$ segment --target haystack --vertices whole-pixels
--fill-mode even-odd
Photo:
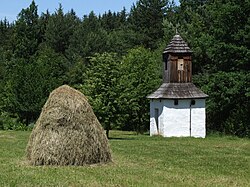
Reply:
[[[106,163],[112,160],[109,144],[103,129],[95,115],[85,96],[80,92],[68,86],[63,85],[52,92],[43,108],[39,118],[36,123],[35,127],[32,132],[26,149],[29,162],[33,165],[81,165],[101,163]]]

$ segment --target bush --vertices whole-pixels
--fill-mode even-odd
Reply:
[[[2,112],[0,115],[0,130],[28,130],[28,127],[22,123],[20,121],[17,115],[10,115],[10,114],[6,112]]]

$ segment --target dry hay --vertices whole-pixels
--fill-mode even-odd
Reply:
[[[26,150],[29,163],[33,165],[81,165],[101,163],[106,163],[111,161],[111,152],[109,146],[108,141],[103,129],[95,115],[85,96],[80,92],[68,86],[63,85],[52,92],[44,106],[30,137]]]

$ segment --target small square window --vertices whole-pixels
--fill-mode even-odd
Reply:
[[[174,105],[178,105],[178,100],[176,100],[178,99],[174,100]]]

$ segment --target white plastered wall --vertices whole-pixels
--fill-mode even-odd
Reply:
[[[163,129],[163,124],[164,118],[162,113],[163,107],[163,102],[162,104],[161,100],[151,100],[150,103],[150,136],[157,135],[162,135],[164,134]],[[158,128],[157,128],[155,112],[155,109],[158,109],[159,113],[158,124]]]
[[[150,100],[150,135],[161,135],[165,137],[190,137],[188,136],[196,137],[200,137],[205,138],[206,133],[205,122],[205,99],[195,99],[195,105],[191,105],[191,109],[190,107],[191,99],[178,100],[178,105],[174,105],[174,100],[166,100],[168,99],[161,100]],[[158,109],[159,113],[158,123],[158,127],[157,129],[155,114],[155,109]],[[191,126],[191,132],[190,129],[190,124]]]
[[[191,112],[191,118],[192,116],[191,125],[191,136],[194,137],[200,137],[205,138],[206,134],[206,124],[205,126],[206,120],[205,102],[205,99],[196,99],[195,105],[192,105]]]
[[[190,100],[178,100],[178,105],[174,105],[174,100],[165,100],[164,103],[164,110],[163,108],[164,114],[164,137],[170,137],[174,136],[175,137],[190,136],[189,123],[190,125],[190,110],[189,108],[190,104]]]

